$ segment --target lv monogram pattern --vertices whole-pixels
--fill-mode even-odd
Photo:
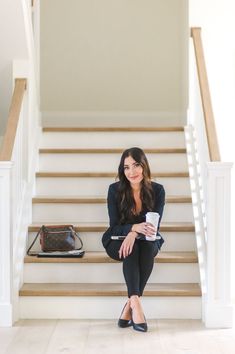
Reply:
[[[45,230],[41,235],[40,242],[41,240],[41,247],[44,252],[53,251],[67,251],[74,250],[75,248],[75,237],[72,230],[70,229],[71,230],[63,231],[59,231]]]

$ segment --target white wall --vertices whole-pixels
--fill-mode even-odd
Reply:
[[[0,105],[0,135],[3,135],[5,130],[6,121],[8,114],[10,102],[12,94],[12,63],[13,59],[23,59],[27,58],[27,49],[22,6],[21,1],[9,0],[0,0],[0,46],[1,50],[0,61],[0,98],[1,96]]]
[[[187,11],[187,0],[124,0],[72,0],[68,2],[63,0],[41,0],[41,107],[43,111],[123,111],[128,112],[132,111],[185,113],[187,105],[187,40],[188,34]]]
[[[234,0],[189,0],[190,26],[202,27],[202,37],[204,45],[205,57],[206,60],[215,118],[222,159],[223,161],[234,162],[235,158],[235,147],[234,128],[235,107],[234,103],[235,93],[235,43],[234,39],[235,33],[235,23],[234,19],[235,9],[235,4]],[[232,287],[234,302],[235,300],[235,259],[234,255],[235,247],[235,221],[234,217],[235,213],[235,165],[232,171],[232,223],[231,225],[232,229],[231,233],[232,237],[232,258],[233,262]]]

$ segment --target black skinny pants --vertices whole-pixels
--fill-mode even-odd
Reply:
[[[154,263],[154,259],[158,252],[158,246],[156,241],[135,240],[132,252],[125,258],[119,258],[118,252],[120,248],[123,241],[115,240],[111,240],[106,249],[107,254],[113,259],[123,262],[123,272],[128,292],[128,297],[135,295],[142,296],[145,286],[152,271]]]

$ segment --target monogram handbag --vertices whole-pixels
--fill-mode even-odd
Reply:
[[[77,250],[81,250],[83,246],[83,243],[80,237],[72,225],[43,225],[38,232],[36,236],[27,251],[27,255],[37,255],[37,253],[29,253],[35,243],[38,237],[40,237],[41,252],[64,252]],[[80,247],[76,249],[75,243],[76,237],[80,243]]]

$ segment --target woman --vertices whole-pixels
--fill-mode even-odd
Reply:
[[[145,216],[148,211],[158,212],[160,216],[159,225],[162,215],[165,202],[165,192],[163,186],[157,183],[151,181],[151,177],[149,165],[146,156],[141,148],[134,147],[124,151],[121,158],[118,170],[119,181],[110,185],[108,192],[108,210],[110,221],[110,226],[103,236],[102,241],[104,247],[107,253],[112,259],[122,261],[123,263],[123,270],[128,292],[128,298],[117,324],[122,328],[132,326],[137,331],[147,332],[147,324],[143,312],[140,299],[143,293],[145,286],[153,268],[155,258],[164,241],[161,237],[157,240],[149,241],[145,240],[145,236],[155,235],[158,231],[152,224],[145,222]],[[124,240],[112,240],[110,236],[121,235],[126,236]]]

